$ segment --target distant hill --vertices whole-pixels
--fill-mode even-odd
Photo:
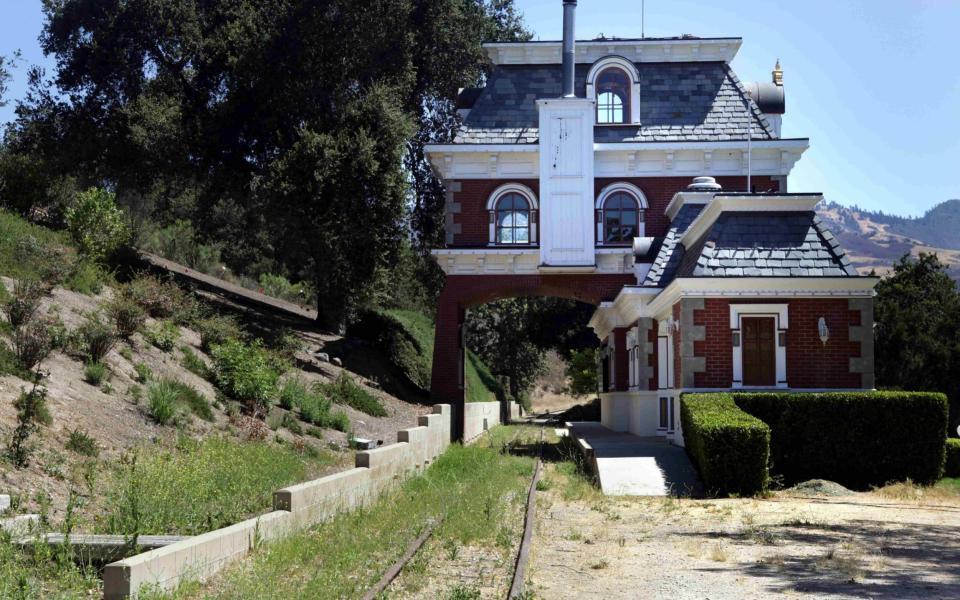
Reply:
[[[821,218],[839,239],[853,262],[863,274],[875,270],[881,274],[890,270],[891,265],[906,253],[934,252],[951,267],[949,271],[953,278],[960,281],[960,199],[952,199],[933,207],[921,217],[911,218],[864,210],[857,207],[848,207],[832,202],[824,203],[818,210]]]

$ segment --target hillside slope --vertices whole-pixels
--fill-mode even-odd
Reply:
[[[848,207],[830,202],[823,204],[817,211],[823,221],[840,240],[851,260],[861,273],[875,271],[880,274],[888,272],[896,261],[905,254],[917,255],[921,252],[934,253],[944,262],[951,267],[947,273],[960,282],[960,200],[950,200],[936,206],[920,218],[907,218],[862,210],[856,207]]]

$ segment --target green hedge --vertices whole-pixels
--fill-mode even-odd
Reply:
[[[720,495],[738,494],[750,495],[764,491],[768,484],[768,464],[770,448],[770,428],[760,420],[739,409],[729,394],[686,394],[681,397],[681,421],[687,450],[699,470],[701,478],[708,493]]]
[[[946,443],[946,457],[944,477],[956,478],[960,477],[960,439],[954,438],[949,438]]]
[[[767,424],[771,430],[771,472],[788,484],[815,478],[828,479],[849,487],[863,489],[909,478],[920,484],[933,484],[941,476],[944,462],[948,411],[947,399],[943,394],[919,392],[837,392],[833,393],[785,393],[731,394],[733,401],[739,408]]]

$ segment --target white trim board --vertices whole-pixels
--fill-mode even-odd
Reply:
[[[686,248],[700,239],[715,222],[719,215],[725,212],[812,212],[823,198],[821,194],[789,195],[767,195],[757,196],[753,195],[733,196],[723,195],[714,197],[694,220],[680,238],[679,242]]]
[[[784,304],[730,304],[730,327],[734,336],[739,336],[739,343],[732,346],[732,387],[736,389],[749,389],[743,385],[743,357],[742,320],[743,316],[762,316],[774,318],[775,367],[776,388],[787,388],[786,367],[786,345],[780,345],[780,333],[786,332],[789,326],[788,315],[788,306]]]

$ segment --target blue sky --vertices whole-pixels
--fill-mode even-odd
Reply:
[[[809,137],[812,145],[790,176],[791,191],[821,191],[829,200],[897,214],[918,215],[939,202],[960,196],[960,54],[956,33],[960,27],[960,0],[741,0],[737,2],[698,0],[646,0],[646,36],[671,36],[687,33],[700,36],[741,36],[744,43],[733,65],[741,80],[766,80],[776,59],[781,58],[788,102],[783,128],[783,137]],[[641,0],[579,0],[577,34],[581,40],[598,36],[640,37],[641,30]],[[36,38],[43,23],[39,0],[6,1],[0,23],[0,55],[21,49],[24,64],[53,64],[41,54]],[[541,40],[561,38],[561,0],[515,0],[530,27]],[[9,97],[20,98],[25,91],[25,69],[22,65],[16,74]],[[5,122],[13,117],[12,104],[0,110],[0,121]]]

